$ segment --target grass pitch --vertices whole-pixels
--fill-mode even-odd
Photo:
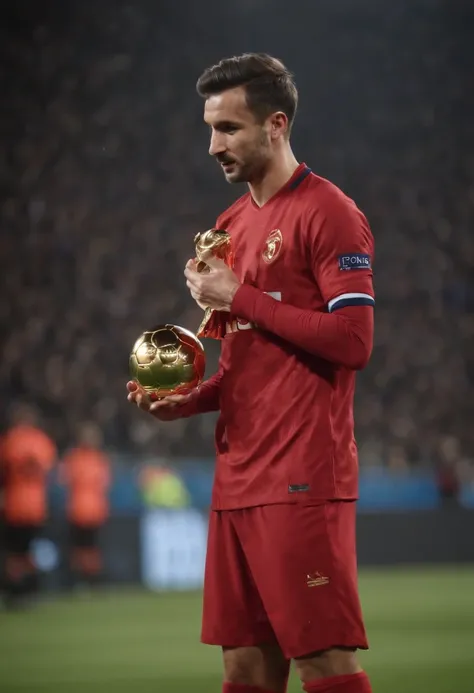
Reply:
[[[62,597],[22,612],[0,612],[0,693],[221,693],[220,650],[199,644],[201,594],[151,594],[146,592],[110,591],[90,597]],[[371,677],[374,693],[474,693],[474,568],[470,568],[434,568],[374,570],[361,572],[360,586],[371,650],[361,655],[362,662]],[[299,682],[293,674],[289,691],[302,691]]]

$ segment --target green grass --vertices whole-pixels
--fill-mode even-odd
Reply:
[[[68,597],[42,604],[27,612],[0,612],[0,693],[221,693],[220,650],[199,644],[200,610],[200,594],[169,594],[155,595],[144,592],[111,591],[90,598]],[[371,650],[361,656],[363,665],[371,676],[374,693],[474,693],[474,568],[453,568],[447,569],[396,569],[361,572],[360,586]],[[291,693],[301,690],[299,683],[293,675],[290,688]]]

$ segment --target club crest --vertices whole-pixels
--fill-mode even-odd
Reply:
[[[262,257],[264,261],[268,264],[274,262],[280,253],[282,246],[283,241],[281,231],[278,229],[273,229],[266,240],[264,249],[262,253]]]

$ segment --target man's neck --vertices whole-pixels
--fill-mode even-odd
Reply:
[[[260,208],[283,187],[291,177],[299,165],[290,147],[287,147],[272,163],[271,167],[264,174],[260,180],[249,183],[249,189],[253,199]]]

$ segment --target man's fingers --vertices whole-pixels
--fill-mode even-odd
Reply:
[[[191,291],[195,290],[194,291],[198,290],[202,287],[201,286],[200,282],[196,280],[192,277],[188,277],[186,280],[186,284],[188,288]]]
[[[201,274],[198,273],[186,267],[184,271],[184,274],[188,282],[190,282],[194,284],[199,283],[201,280]]]
[[[139,406],[141,407],[145,405],[149,402],[149,398],[141,386],[135,381],[129,381],[127,384],[127,388],[129,392],[127,399],[131,402],[135,402]]]
[[[176,406],[185,402],[190,398],[190,394],[179,394],[175,395],[169,395],[165,397],[151,403],[150,407],[150,411],[155,411],[159,409],[168,408],[173,408]]]
[[[149,396],[141,386],[135,381],[129,381],[127,384],[128,393],[127,398],[129,402],[134,403],[142,410],[152,412],[157,410],[166,408],[170,409],[184,402],[189,398],[190,394],[183,394],[169,395],[156,401],[152,401]]]
[[[127,397],[128,401],[134,403],[141,409],[148,410],[150,407],[150,399],[143,389],[139,384],[134,381],[129,381],[127,384],[128,395]]]
[[[227,268],[227,266],[223,260],[212,255],[210,257],[206,259],[206,264],[213,269],[220,270],[218,269],[223,269]]]
[[[187,394],[182,394],[170,395],[166,398],[169,402],[178,404],[188,400],[191,395],[191,391]]]
[[[151,403],[150,410],[153,411],[163,408],[172,407],[177,405],[180,401],[179,396],[169,396],[162,398]]]
[[[203,296],[202,292],[202,288],[199,282],[192,282],[194,281],[187,279],[186,284],[190,292],[193,299],[197,301],[201,300]]]
[[[171,408],[177,405],[175,404],[177,403],[169,402],[166,398],[152,402],[149,408],[150,412],[156,411],[160,409]]]
[[[128,391],[127,400],[130,402],[136,402],[137,397],[140,393],[141,389],[139,385],[136,381],[129,381],[126,386]]]
[[[150,407],[150,400],[147,394],[143,392],[141,392],[137,395],[136,400],[136,402],[139,408],[144,410],[148,410]]]
[[[202,297],[201,293],[194,290],[195,289],[190,289],[190,291],[191,295],[194,300],[199,301],[203,298]]]

